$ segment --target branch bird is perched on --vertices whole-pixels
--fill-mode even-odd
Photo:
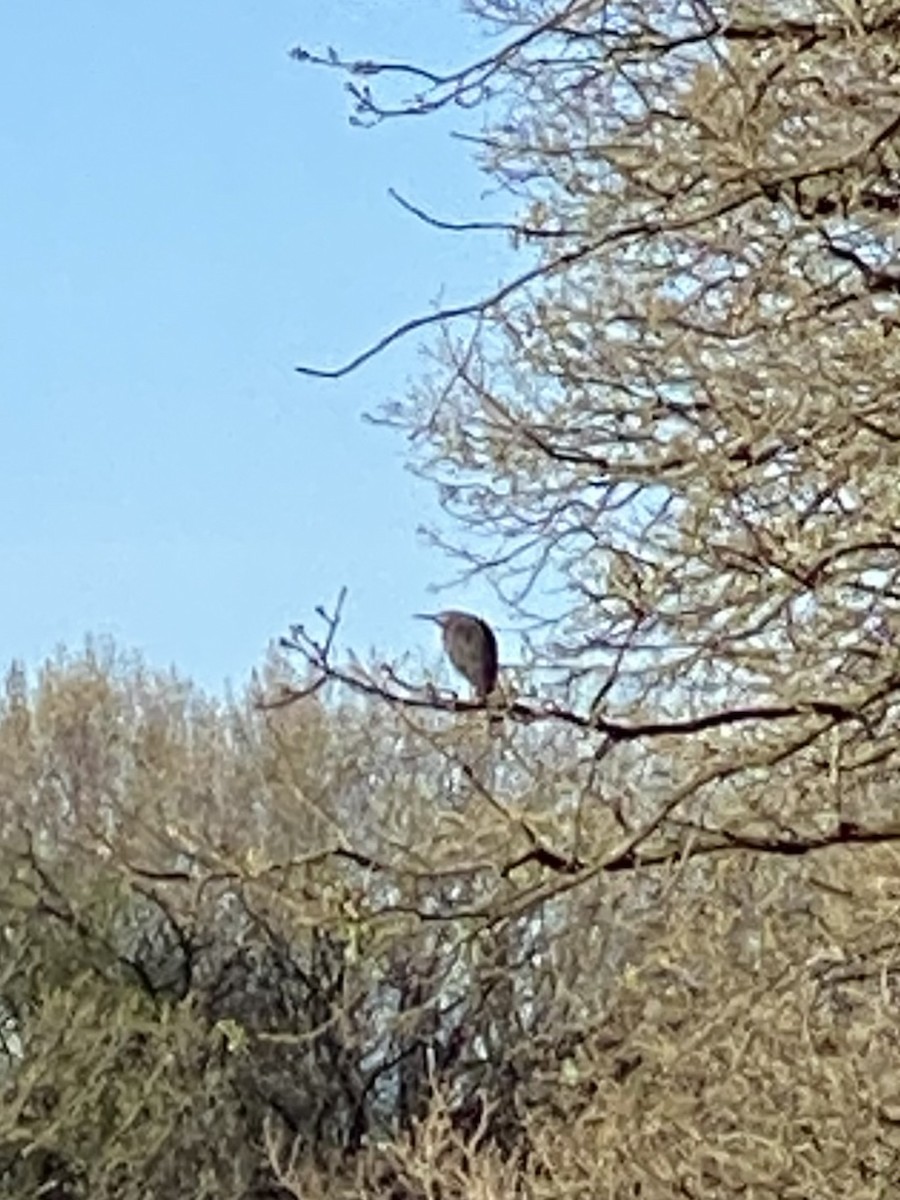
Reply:
[[[498,674],[498,654],[496,638],[490,626],[482,619],[472,614],[454,610],[449,610],[433,614],[416,614],[417,618],[434,622],[441,627],[444,647],[451,662],[457,670],[470,684],[479,700],[485,701],[496,686]]]

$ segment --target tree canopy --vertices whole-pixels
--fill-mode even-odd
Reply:
[[[103,644],[47,664],[36,675],[14,666],[0,708],[0,1031],[0,1194],[12,1196],[457,1200],[715,1197],[886,1197],[900,1183],[896,766],[900,541],[897,216],[900,209],[900,5],[852,0],[706,4],[703,0],[475,0],[467,6],[492,38],[482,59],[441,76],[424,64],[344,60],[338,51],[295,50],[295,57],[346,79],[359,125],[457,108],[481,170],[510,206],[503,222],[408,208],[452,237],[507,237],[522,267],[491,294],[414,319],[338,368],[303,365],[305,373],[346,374],[402,336],[427,338],[430,370],[378,417],[410,437],[414,467],[437,488],[447,519],[435,536],[465,574],[483,576],[523,635],[523,664],[502,671],[500,736],[491,736],[482,707],[412,678],[404,665],[342,659],[336,643],[342,603],[293,628],[244,696],[222,703]]]

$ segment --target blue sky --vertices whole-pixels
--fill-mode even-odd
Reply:
[[[453,0],[199,0],[115,5],[106,0],[19,0],[2,6],[0,249],[0,441],[0,664],[17,657],[34,666],[61,642],[76,650],[86,633],[109,634],[162,668],[172,663],[207,687],[242,682],[279,632],[349,585],[344,641],[360,652],[433,651],[434,631],[409,619],[417,609],[460,603],[492,612],[483,589],[431,596],[427,585],[446,579],[453,566],[419,539],[416,526],[436,512],[430,490],[404,469],[401,438],[363,423],[360,415],[403,389],[421,368],[416,342],[407,342],[340,383],[305,380],[292,369],[300,361],[337,365],[441,295],[447,302],[465,300],[496,284],[511,264],[503,244],[440,233],[418,224],[386,195],[390,185],[441,216],[486,215],[479,199],[485,185],[463,145],[449,138],[454,119],[398,121],[371,131],[353,129],[339,77],[289,60],[292,45],[451,67],[485,51],[484,34]]]

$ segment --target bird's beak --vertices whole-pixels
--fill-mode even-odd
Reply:
[[[413,614],[414,619],[420,619],[435,622],[439,620],[436,614],[422,613]]]

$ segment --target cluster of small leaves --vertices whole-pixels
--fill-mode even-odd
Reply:
[[[269,716],[256,709],[254,693],[230,705],[212,703],[173,675],[158,675],[102,644],[47,665],[31,686],[20,667],[10,672],[0,713],[0,794],[3,798],[0,1009],[4,1054],[0,1078],[0,1195],[32,1191],[63,1196],[266,1196],[273,1181],[266,1145],[287,1142],[309,1169],[408,1129],[425,1114],[438,1080],[451,1081],[453,1126],[472,1120],[483,1094],[509,1094],[532,1037],[562,1000],[545,990],[529,961],[569,953],[542,926],[511,918],[492,928],[522,888],[500,872],[518,818],[499,810],[462,769],[461,749],[431,730],[400,729],[389,711],[323,708],[315,699]],[[518,1122],[511,1109],[491,1125],[490,1138],[511,1145]]]
[[[445,1120],[453,1093],[440,1092],[412,1131],[342,1177],[346,1194],[380,1194],[385,1160],[401,1196],[883,1196],[898,1186],[895,891],[900,609],[900,427],[896,399],[900,319],[896,224],[900,203],[900,9],[894,0],[812,0],[754,5],[703,0],[481,0],[469,6],[503,41],[483,59],[445,75],[401,64],[326,62],[350,74],[357,119],[369,122],[486,102],[478,161],[516,208],[508,223],[438,220],[406,200],[409,212],[460,236],[504,231],[528,261],[493,293],[403,324],[341,368],[306,373],[346,375],[397,339],[430,326],[439,330],[431,375],[382,415],[412,438],[417,469],[434,483],[452,524],[434,540],[460,559],[462,576],[481,575],[531,632],[532,697],[507,697],[505,730],[489,769],[465,757],[462,776],[486,804],[465,814],[506,884],[442,907],[440,915],[549,935],[537,951],[571,1008],[555,1014],[548,1058],[532,1059],[501,1106],[518,1114],[505,1174],[471,1132]],[[422,711],[459,709],[306,655],[316,679],[348,685],[451,758]],[[316,1194],[308,1175],[272,1150],[295,1194]],[[582,987],[589,971],[599,982],[593,1004]],[[496,858],[504,824],[513,846]],[[539,988],[515,1002],[526,1015]],[[409,83],[407,100],[381,92]],[[598,923],[615,927],[597,944]]]
[[[492,738],[477,707],[407,685],[392,668],[335,665],[332,624],[319,642],[298,626],[288,647],[310,678],[273,658],[247,696],[224,705],[103,645],[46,665],[34,681],[12,669],[0,710],[0,1194],[81,1197],[340,1198],[592,1200],[596,1197],[884,1197],[900,1187],[896,776],[900,520],[895,251],[900,13],[891,2],[711,5],[702,0],[479,0],[473,10],[510,35],[499,51],[451,76],[417,72],[412,112],[490,97],[496,118],[481,138],[482,164],[524,207],[509,232],[534,254],[527,272],[465,311],[477,318],[472,337],[445,330],[436,378],[389,415],[410,431],[451,512],[474,536],[459,550],[546,638],[534,648],[552,696],[501,699],[502,735]],[[345,63],[331,53],[328,67],[402,79],[407,68]],[[371,89],[353,94],[373,120],[392,115]]]
[[[674,815],[731,837],[806,838],[856,826],[900,756],[897,734],[900,687],[900,432],[895,394],[900,358],[900,289],[896,229],[900,200],[900,10],[894,0],[801,0],[791,5],[672,0],[481,1],[474,10],[507,38],[488,58],[444,77],[409,76],[414,95],[379,112],[420,114],[474,95],[489,71],[491,97],[477,145],[481,167],[517,206],[506,228],[529,265],[490,296],[407,324],[372,349],[425,324],[440,328],[432,373],[383,415],[412,438],[417,469],[434,482],[453,527],[438,540],[461,560],[463,575],[482,575],[532,634],[530,666],[554,704],[549,717],[598,734],[597,758],[619,760],[615,778],[627,780],[619,812]],[[639,779],[630,773],[635,744],[644,752]],[[511,721],[533,719],[535,706],[511,710]]]
[[[673,854],[606,873],[590,867],[561,877],[536,858],[509,869],[510,844],[524,826],[550,846],[572,834],[565,747],[533,746],[542,766],[530,775],[487,771],[497,743],[467,716],[415,725],[379,701],[325,708],[316,700],[267,714],[248,696],[225,706],[104,646],[47,666],[32,685],[14,669],[0,711],[0,794],[3,798],[0,1003],[0,1195],[81,1197],[384,1197],[580,1197],[672,1194],[778,1196],[804,1185],[820,1196],[878,1196],[898,1178],[895,1012],[900,965],[894,844],[835,846],[796,857],[735,846],[691,856],[702,835],[672,824]],[[580,817],[586,858],[619,836],[602,806]],[[518,812],[503,789],[520,784]]]

